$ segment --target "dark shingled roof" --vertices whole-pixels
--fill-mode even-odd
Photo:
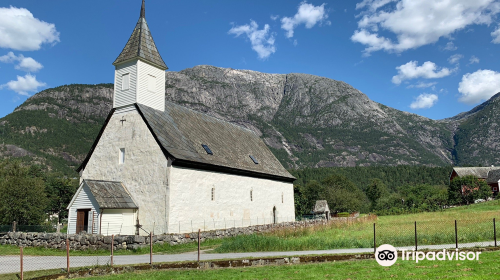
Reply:
[[[500,169],[500,167],[454,167],[453,169],[457,174],[457,175],[461,177],[469,175],[472,175],[478,178],[484,179],[488,178],[488,172],[495,170]]]
[[[196,167],[218,167],[217,171],[226,172],[232,170],[255,175],[259,174],[263,177],[288,181],[296,179],[285,169],[260,138],[252,131],[235,124],[224,121],[170,102],[166,101],[164,113],[141,104],[136,104],[137,108],[165,153],[175,159],[173,164]],[[207,145],[214,154],[210,156],[201,144]],[[255,164],[250,156],[251,154],[260,164]]]
[[[84,180],[86,184],[89,188],[101,209],[137,209],[137,206],[123,184],[120,182],[106,181],[88,180]]]
[[[317,214],[322,213],[326,213],[324,212],[330,211],[329,208],[328,204],[326,200],[317,200],[315,205],[312,211],[313,213]]]
[[[120,54],[117,58],[112,64],[115,65],[137,58],[143,60],[152,64],[164,70],[168,69],[165,63],[161,57],[157,49],[150,31],[145,18],[145,13],[144,0],[143,2],[140,17],[133,32],[124,48]]]
[[[500,179],[500,169],[495,169],[497,170],[493,170],[489,171],[487,179],[487,183],[498,183],[498,182]]]

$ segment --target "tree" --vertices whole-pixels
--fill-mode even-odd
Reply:
[[[474,203],[475,200],[480,199],[486,199],[492,195],[490,186],[483,180],[471,175],[461,177],[455,177],[450,183],[448,190],[448,199],[450,204],[469,204]]]
[[[295,211],[297,216],[308,215],[306,214],[311,214],[312,209],[316,200],[318,200],[319,195],[322,191],[323,187],[315,180],[309,182],[304,186],[294,185],[294,189]]]
[[[58,214],[58,223],[63,219],[68,217],[67,207],[76,191],[77,187],[77,181],[75,180],[65,178],[60,174],[50,174],[46,180],[46,190],[48,198],[47,211],[53,214]]]
[[[19,161],[4,161],[0,163],[0,224],[9,224],[15,221],[19,224],[24,225],[38,225],[43,223],[46,217],[45,210],[47,206],[47,201],[44,182],[42,178],[38,177],[39,174],[35,168],[26,167],[21,165]]]
[[[366,194],[369,200],[371,201],[372,205],[371,209],[375,209],[377,205],[377,202],[381,197],[388,196],[389,192],[386,186],[380,179],[376,178],[372,179],[370,184],[367,188],[366,190]]]
[[[321,181],[322,188],[319,194],[320,199],[323,199],[327,200],[329,207],[332,212],[354,212],[364,210],[367,208],[368,201],[365,194],[353,183],[344,176],[340,175],[332,175]]]

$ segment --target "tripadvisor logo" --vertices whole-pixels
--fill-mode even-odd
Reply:
[[[385,244],[378,247],[375,253],[375,257],[377,262],[382,266],[392,266],[397,260],[398,256],[397,251],[393,246],[388,244]]]
[[[467,260],[479,260],[479,256],[482,252],[475,252],[469,251],[459,252],[458,249],[448,251],[444,248],[442,251],[434,252],[425,252],[412,250],[402,249],[401,252],[401,260],[406,261],[414,261],[417,263],[422,260],[439,261],[450,260],[448,261],[458,260],[462,261]],[[391,266],[397,261],[398,255],[396,248],[389,244],[385,244],[378,247],[375,253],[375,258],[378,263],[382,266]]]

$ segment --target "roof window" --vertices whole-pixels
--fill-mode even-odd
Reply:
[[[259,163],[254,156],[250,155],[249,156],[255,164],[259,164]]]
[[[209,147],[207,145],[203,144],[202,143],[202,147],[206,150],[205,151],[208,153],[206,154],[213,155],[213,153]]]

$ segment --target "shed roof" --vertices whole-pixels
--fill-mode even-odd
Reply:
[[[153,64],[154,65],[164,70],[169,69],[166,65],[158,51],[147,23],[145,17],[145,4],[143,0],[141,10],[140,17],[133,32],[121,53],[113,63],[115,65],[137,58]]]
[[[454,167],[453,169],[457,174],[457,175],[461,177],[469,175],[477,176],[475,177],[479,178],[484,179],[488,178],[488,172],[495,170],[500,169],[500,167]]]
[[[160,111],[141,104],[136,104],[139,112],[164,151],[174,159],[174,165],[180,165],[198,167],[203,166],[218,167],[221,172],[233,171],[237,170],[256,175],[266,175],[275,179],[290,181],[296,180],[282,165],[261,139],[252,131],[235,124],[221,120],[167,101],[166,100],[165,111]],[[208,153],[202,145],[207,145],[213,154]],[[250,156],[254,157],[258,163],[254,162]]]
[[[328,211],[328,212],[330,211],[329,208],[328,204],[326,200],[317,200],[315,205],[313,209],[313,213],[324,213]]]
[[[497,170],[493,170],[489,171],[487,179],[487,183],[498,183],[500,179],[500,169],[495,169]]]
[[[85,183],[89,188],[101,209],[138,209],[130,194],[125,187],[121,182],[108,181],[90,180],[84,180]]]

